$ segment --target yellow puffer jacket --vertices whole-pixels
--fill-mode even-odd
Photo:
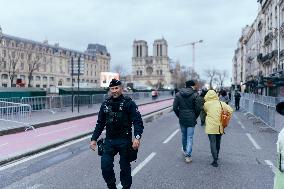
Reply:
[[[205,96],[204,98],[205,100],[204,106],[204,110],[206,113],[206,119],[205,124],[206,122],[205,132],[208,134],[223,134],[224,132],[223,126],[222,126],[220,118],[221,118],[221,107],[219,99],[217,93],[213,90],[209,90]],[[221,102],[222,104],[223,109],[228,111],[231,115],[233,111],[233,110],[230,106],[223,102]]]

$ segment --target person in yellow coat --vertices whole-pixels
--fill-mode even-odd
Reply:
[[[274,189],[284,189],[284,127],[280,132],[278,136],[277,147],[277,168],[275,173],[274,184]],[[284,115],[284,102],[280,102],[282,103],[277,104],[276,109],[279,114]]]
[[[205,126],[205,131],[208,136],[210,143],[211,152],[213,159],[213,163],[212,161],[211,166],[218,167],[218,162],[217,162],[219,155],[222,134],[224,133],[224,129],[221,122],[221,112],[222,108],[227,111],[228,111],[230,115],[232,114],[233,110],[231,107],[224,102],[219,101],[219,99],[217,93],[213,90],[209,90],[205,96],[204,99],[205,101],[204,106],[204,110],[206,113],[206,118],[205,122],[206,128]]]

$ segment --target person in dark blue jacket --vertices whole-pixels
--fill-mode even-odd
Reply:
[[[104,179],[107,184],[108,188],[112,189],[116,189],[116,181],[115,174],[113,168],[114,157],[118,152],[120,156],[120,170],[121,168],[120,177],[121,183],[124,189],[130,189],[132,182],[131,169],[130,158],[130,154],[132,150],[137,151],[140,145],[140,141],[144,128],[142,118],[137,106],[134,101],[131,100],[131,98],[127,97],[122,94],[123,89],[119,80],[113,79],[110,83],[109,87],[110,87],[111,96],[104,101],[101,106],[99,111],[97,123],[91,139],[90,147],[94,150],[96,149],[97,141],[105,127],[106,129],[106,135],[104,147],[104,151],[101,158],[101,164],[102,174]],[[132,125],[134,125],[134,139],[132,142]]]

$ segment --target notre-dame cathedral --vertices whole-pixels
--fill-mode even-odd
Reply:
[[[157,88],[162,88],[160,87],[166,88],[171,86],[170,60],[168,56],[168,47],[166,39],[159,39],[154,41],[153,46],[153,56],[148,56],[148,45],[146,41],[142,40],[134,40],[133,45],[132,69],[133,79],[136,82]]]

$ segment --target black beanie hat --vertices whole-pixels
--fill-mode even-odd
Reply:
[[[109,87],[111,87],[121,85],[121,81],[118,80],[114,78],[114,80],[113,78],[109,85]]]
[[[195,81],[193,80],[189,80],[185,82],[187,88],[188,87],[195,86]]]

